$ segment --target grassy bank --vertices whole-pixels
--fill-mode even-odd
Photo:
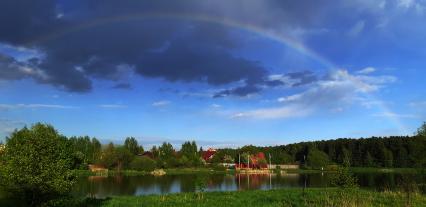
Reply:
[[[89,206],[105,206],[109,207],[124,206],[207,206],[205,207],[214,206],[408,206],[405,204],[409,203],[409,206],[426,206],[426,196],[415,194],[410,195],[409,202],[405,193],[391,192],[376,192],[358,189],[352,190],[342,190],[334,188],[326,189],[307,189],[304,194],[302,189],[287,189],[264,191],[217,192],[212,192],[200,194],[194,193],[185,193],[166,195],[136,196],[131,196],[115,197],[103,200],[93,200],[88,203]]]

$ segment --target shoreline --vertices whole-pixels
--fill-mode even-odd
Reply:
[[[274,170],[233,170],[235,169],[227,170],[216,170],[212,168],[172,168],[170,169],[164,169],[166,175],[198,174],[200,173],[215,174],[234,174],[238,173],[245,174],[271,174],[269,173],[278,174],[290,174],[294,173],[301,174],[329,173],[334,173],[337,171],[325,170],[304,169],[300,169]],[[349,169],[353,173],[406,173],[417,174],[424,173],[426,169],[408,168],[372,168],[354,167]],[[99,174],[88,170],[74,170],[76,176],[113,176],[117,175],[132,176],[136,176],[151,175],[151,172],[130,170],[117,171],[115,170],[110,170],[106,173]]]

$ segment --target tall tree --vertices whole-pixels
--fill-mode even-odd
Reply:
[[[124,146],[125,148],[133,154],[135,155],[139,154],[139,146],[137,140],[133,137],[128,137],[125,139]]]
[[[10,191],[26,200],[29,205],[37,205],[48,200],[67,193],[71,190],[72,185],[74,182],[74,177],[72,173],[71,148],[65,137],[61,136],[52,126],[38,123],[29,128],[26,128],[13,132],[10,138],[6,138],[6,146],[4,154],[3,165],[0,170],[2,184]]]

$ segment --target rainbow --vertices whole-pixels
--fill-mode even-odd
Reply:
[[[165,20],[177,20],[199,22],[213,23],[249,32],[266,38],[278,42],[283,45],[294,50],[303,55],[317,62],[331,71],[340,69],[340,67],[336,65],[299,41],[287,35],[268,29],[256,26],[248,23],[236,21],[231,19],[201,14],[164,13],[155,12],[157,13],[137,13],[92,20],[73,26],[59,30],[37,38],[27,43],[28,46],[36,45],[45,42],[58,38],[71,33],[83,31],[83,30],[104,25],[130,21]],[[370,100],[376,103],[383,113],[392,114],[392,111],[386,106],[384,102],[371,94],[365,93],[366,97]],[[387,118],[393,122],[401,134],[409,134],[405,126],[397,116],[392,116]],[[357,86],[361,87],[361,83],[357,80],[349,77],[348,80]]]

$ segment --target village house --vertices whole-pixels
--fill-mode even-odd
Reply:
[[[216,154],[216,150],[212,148],[210,148],[206,151],[203,151],[202,154],[202,158],[207,162],[211,160],[214,156]]]

